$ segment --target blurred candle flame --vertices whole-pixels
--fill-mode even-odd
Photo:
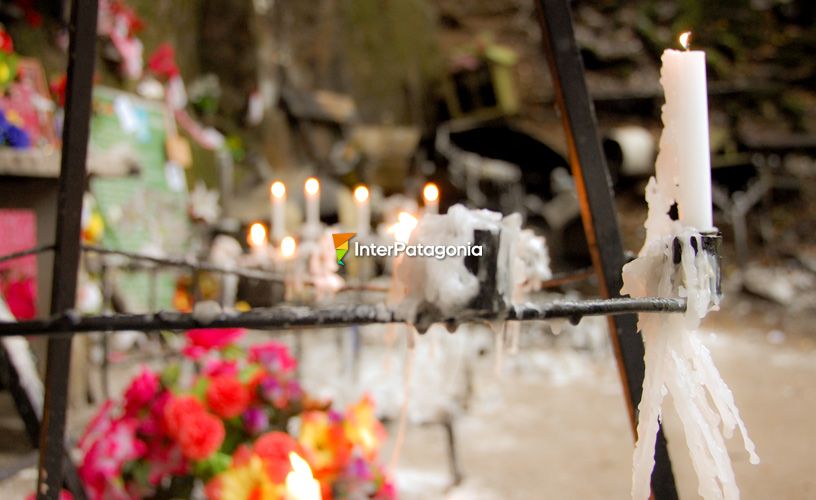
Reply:
[[[418,224],[417,218],[407,212],[400,212],[398,216],[398,222],[394,224],[387,229],[388,233],[393,235],[396,240],[403,243],[407,243],[409,241],[411,234]]]
[[[287,500],[321,500],[320,485],[315,479],[308,463],[295,452],[289,452],[289,460],[293,470],[286,475],[286,496]]]
[[[305,191],[308,195],[315,195],[319,192],[320,188],[320,183],[315,177],[311,177],[306,180],[304,187]]]
[[[250,225],[247,236],[247,241],[251,248],[257,248],[262,246],[266,243],[267,237],[267,231],[265,226],[262,223],[256,222]]]
[[[683,49],[687,51],[689,50],[692,36],[692,32],[690,30],[679,35],[678,40]]]
[[[365,203],[369,198],[369,191],[367,187],[363,185],[360,185],[355,188],[354,192],[354,196],[355,200],[359,203]]]
[[[439,198],[439,190],[436,184],[429,182],[424,186],[423,193],[423,197],[426,204],[429,202],[436,202]]]
[[[280,252],[282,257],[286,259],[290,259],[294,256],[296,252],[297,246],[295,239],[290,236],[286,236],[281,242]]]
[[[279,199],[285,197],[286,193],[286,189],[283,183],[279,181],[276,181],[271,185],[270,190],[271,194],[274,198]]]

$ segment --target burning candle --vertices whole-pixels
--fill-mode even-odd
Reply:
[[[393,235],[396,241],[403,243],[408,243],[410,239],[411,234],[418,224],[417,218],[407,212],[400,212],[398,216],[398,221],[386,230],[388,233]]]
[[[270,185],[271,211],[270,223],[272,235],[272,240],[277,242],[281,241],[285,233],[285,213],[286,187],[281,181],[275,181]]]
[[[252,223],[248,230],[247,237],[247,241],[251,249],[253,255],[260,257],[263,257],[267,251],[267,230],[263,224],[259,222]]]
[[[304,190],[306,202],[306,225],[309,226],[316,227],[319,225],[320,195],[320,182],[314,177],[309,177],[304,184]]]
[[[294,238],[290,236],[286,236],[281,240],[280,251],[281,257],[286,260],[291,260],[295,256],[297,248],[296,242]]]
[[[315,479],[307,462],[295,452],[289,452],[289,459],[293,470],[286,475],[286,500],[321,500],[321,494],[320,483]]]
[[[360,185],[355,188],[353,195],[357,209],[357,232],[359,236],[365,236],[368,234],[370,225],[370,208],[369,199],[370,197],[368,188],[364,185]]]
[[[423,200],[425,209],[425,213],[438,214],[439,210],[439,189],[434,183],[428,182],[423,189]]]
[[[690,51],[689,46],[691,33],[681,34],[679,40],[684,51],[668,49],[663,53],[660,83],[664,89],[666,102],[662,114],[664,129],[660,143],[660,151],[656,164],[657,183],[666,194],[674,197],[678,204],[679,218],[683,225],[703,232],[713,230],[711,179],[705,53],[701,51]]]

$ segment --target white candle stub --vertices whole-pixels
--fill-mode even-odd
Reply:
[[[370,194],[368,189],[365,185],[360,185],[355,188],[353,195],[357,210],[357,232],[359,236],[364,236],[368,235],[370,226],[370,202],[369,204]]]
[[[272,238],[275,242],[281,241],[285,233],[285,212],[286,188],[282,181],[274,181],[270,187],[271,209],[271,217],[270,219]]]
[[[304,184],[304,191],[306,202],[306,226],[315,227],[319,225],[320,205],[320,183],[315,177],[309,177]]]
[[[666,102],[662,111],[664,129],[660,142],[660,148],[655,169],[658,184],[665,197],[675,199],[678,205],[679,218],[683,225],[704,232],[714,230],[712,210],[711,175],[705,52],[689,50],[690,33],[684,33],[679,40],[686,49],[681,51],[669,49],[663,52],[660,82],[664,89]]]

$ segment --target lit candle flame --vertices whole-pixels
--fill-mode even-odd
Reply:
[[[281,244],[280,248],[281,256],[286,259],[290,259],[294,256],[296,252],[297,246],[295,239],[291,236],[287,236],[281,240]]]
[[[398,216],[398,222],[387,229],[387,232],[394,235],[395,239],[400,242],[405,243],[409,241],[411,234],[418,224],[417,218],[406,212],[400,212]]]
[[[281,199],[285,197],[286,193],[286,189],[284,184],[280,181],[276,181],[271,184],[270,191],[272,196],[277,199]]]
[[[320,188],[320,183],[315,177],[311,177],[306,180],[304,187],[306,193],[310,195],[315,195],[319,192]]]
[[[257,222],[250,225],[248,232],[247,239],[248,244],[253,248],[257,248],[262,246],[266,243],[267,237],[267,232],[266,227],[261,223]]]
[[[439,190],[437,186],[433,183],[428,182],[424,187],[423,192],[423,197],[426,204],[430,202],[432,203],[437,201],[439,198]]]
[[[355,188],[354,193],[354,197],[357,202],[361,203],[365,203],[369,198],[369,191],[367,187],[363,185],[360,185]]]
[[[688,51],[690,47],[691,37],[692,39],[692,33],[690,30],[679,35],[678,41],[683,48],[684,50]]]
[[[286,498],[296,500],[321,500],[320,484],[315,479],[308,463],[295,452],[289,452],[289,460],[293,470],[286,475]]]

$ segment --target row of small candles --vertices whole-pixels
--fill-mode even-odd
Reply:
[[[256,222],[250,225],[247,234],[247,241],[251,248],[260,250],[266,247],[270,239],[275,242],[280,242],[279,256],[284,259],[290,259],[296,254],[297,246],[295,238],[286,235],[285,220],[285,208],[287,193],[285,184],[280,181],[274,181],[270,186],[270,199],[271,203],[270,222],[271,234],[267,235],[267,230],[264,224],[260,222]],[[352,193],[356,208],[356,233],[363,237],[369,233],[371,223],[370,192],[366,185],[357,185]],[[306,213],[305,226],[313,228],[320,226],[320,181],[314,177],[309,177],[304,184],[304,194],[306,206]],[[439,188],[433,183],[429,182],[423,187],[422,194],[424,209],[425,213],[437,214],[439,210],[439,201],[440,195]]]

